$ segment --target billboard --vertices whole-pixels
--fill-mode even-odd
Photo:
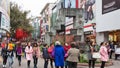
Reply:
[[[65,8],[79,8],[79,4],[81,0],[64,0]]]
[[[120,0],[102,0],[102,14],[104,14],[115,10],[120,9]]]
[[[96,0],[81,0],[80,3],[80,8],[81,8],[85,11],[83,12],[84,22],[84,28],[85,26],[84,31],[92,31],[93,30],[92,25],[92,23],[96,23]],[[90,27],[90,25],[91,25],[91,26]],[[86,28],[86,26],[87,26],[87,27]]]
[[[65,0],[65,8],[75,8],[75,0]]]
[[[97,11],[96,11],[96,22],[97,22],[97,25],[96,26],[97,28],[96,28],[96,32],[105,32],[105,31],[116,31],[116,30],[120,30],[120,9],[117,9],[117,10],[111,12],[110,10],[109,13],[108,12],[106,14],[102,14],[102,3],[103,3],[103,0],[96,0],[96,9]],[[113,2],[114,0],[112,0]],[[108,1],[109,1],[109,0]],[[110,0],[111,1],[111,0]],[[119,1],[120,1],[120,0]]]

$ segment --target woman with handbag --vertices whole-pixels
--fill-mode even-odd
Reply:
[[[66,60],[68,61],[68,68],[77,68],[77,64],[79,61],[78,56],[79,58],[80,53],[79,49],[77,49],[75,44],[73,43],[71,43],[71,48],[69,49],[67,53],[68,53],[68,56]]]
[[[37,43],[34,43],[33,46],[33,56],[34,64],[34,68],[37,68],[38,59],[40,56],[40,51],[39,47]]]
[[[106,46],[107,46],[106,42],[102,42],[101,44],[100,51],[99,50],[101,57],[101,62],[102,60],[101,68],[104,68],[105,66],[105,64],[108,60],[109,59],[108,54],[108,50]]]
[[[95,66],[95,64],[96,58],[93,58],[93,53],[98,51],[97,48],[98,50],[96,43],[94,42],[90,42],[88,45],[87,50],[88,54],[88,58],[89,62],[88,61],[89,67],[90,68],[94,68]]]
[[[30,64],[32,59],[33,53],[33,47],[31,46],[31,42],[28,42],[26,47],[25,50],[26,54],[27,64],[28,68],[30,68]]]

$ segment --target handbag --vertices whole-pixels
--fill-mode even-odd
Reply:
[[[97,58],[95,59],[99,58],[97,59],[101,58],[100,53],[98,52],[93,52],[92,57],[93,58]]]

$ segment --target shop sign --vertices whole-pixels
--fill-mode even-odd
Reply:
[[[71,29],[70,32],[70,34],[75,35],[77,35],[77,29]]]
[[[115,10],[120,9],[120,0],[102,0],[102,14],[104,14]]]
[[[81,41],[81,35],[77,35],[75,36],[74,37],[74,41]]]
[[[91,31],[87,31],[83,33],[86,35],[90,35],[94,33]]]

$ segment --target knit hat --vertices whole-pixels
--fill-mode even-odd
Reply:
[[[58,40],[57,42],[56,40],[55,45],[61,45],[61,44]]]

